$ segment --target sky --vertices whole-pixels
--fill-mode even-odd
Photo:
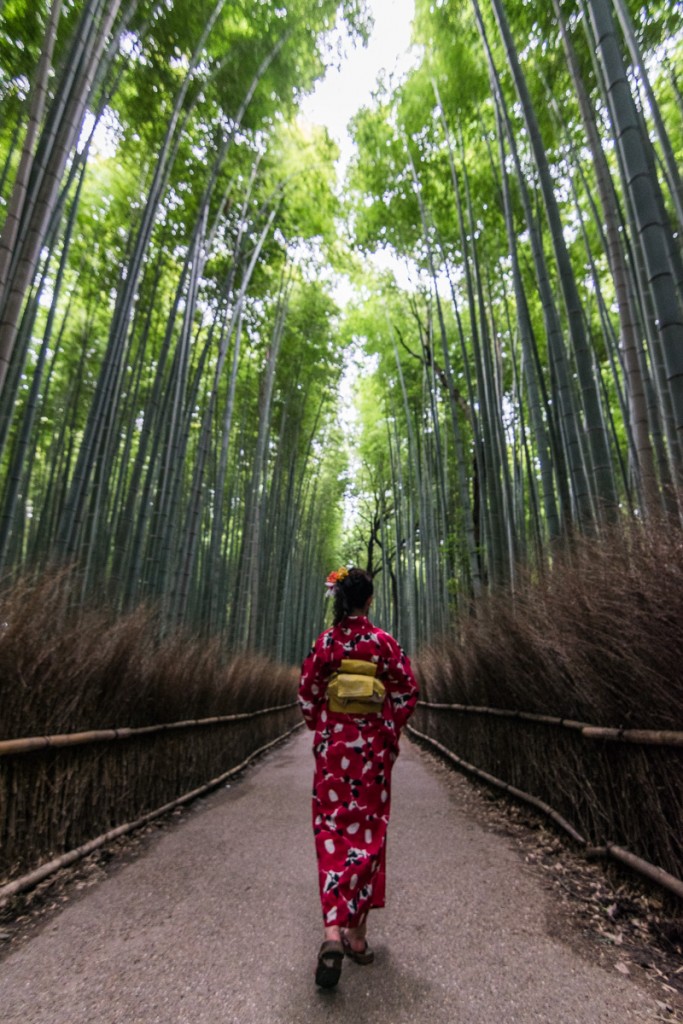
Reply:
[[[341,180],[354,149],[347,128],[349,120],[360,108],[369,104],[380,72],[384,71],[399,77],[413,65],[414,59],[409,53],[412,20],[414,15],[414,0],[367,0],[373,15],[374,26],[366,47],[352,48],[347,38],[345,48],[347,55],[339,68],[331,68],[312,94],[303,101],[300,114],[306,121],[324,125],[340,147],[338,174]],[[341,403],[344,409],[344,425],[350,439],[358,425],[358,415],[353,403],[353,392],[358,378],[371,371],[375,360],[357,347],[351,347],[345,355],[345,367],[340,386]],[[386,269],[391,269],[400,281],[407,271],[389,253],[378,253],[372,262]],[[342,306],[353,297],[350,282],[340,277],[333,290],[336,301]],[[356,517],[355,498],[348,492],[344,501],[344,530],[349,531]],[[349,470],[352,479],[357,468],[357,457],[351,444]]]
[[[300,116],[308,122],[324,125],[340,147],[340,158],[337,166],[338,180],[343,180],[354,147],[347,129],[350,119],[361,107],[369,105],[380,73],[384,72],[399,79],[417,63],[416,53],[410,53],[411,26],[414,15],[414,0],[366,0],[375,22],[366,47],[353,47],[345,32],[341,34],[342,45],[346,55],[339,67],[331,67],[310,96],[306,97],[301,105]],[[381,250],[369,258],[378,268],[391,270],[401,284],[408,286],[409,272],[404,262],[399,261],[389,251]],[[347,279],[340,277],[333,288],[334,299],[343,307],[352,297],[351,286]],[[336,43],[337,35],[331,42]]]
[[[346,39],[347,56],[339,69],[331,68],[312,94],[303,101],[301,112],[304,118],[313,123],[325,125],[341,149],[341,173],[347,165],[353,148],[345,128],[351,117],[363,106],[368,104],[378,76],[382,70],[399,75],[410,67],[411,59],[409,53],[411,24],[414,14],[414,0],[367,0],[375,22],[367,47],[352,48]]]

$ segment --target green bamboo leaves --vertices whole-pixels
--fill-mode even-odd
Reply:
[[[421,66],[355,120],[360,155],[349,177],[356,238],[365,249],[389,245],[416,268],[418,320],[407,333],[400,310],[387,292],[387,313],[402,343],[395,348],[404,369],[422,352],[422,391],[385,387],[387,420],[405,419],[406,427],[389,431],[394,453],[393,499],[414,532],[403,543],[412,546],[414,565],[401,552],[403,604],[408,614],[419,613],[421,587],[437,588],[444,572],[454,608],[464,608],[480,582],[513,587],[519,566],[530,563],[542,571],[573,531],[596,534],[623,512],[657,516],[663,507],[680,515],[680,395],[683,348],[681,325],[680,177],[674,156],[683,146],[683,123],[675,85],[652,57],[661,50],[680,54],[683,37],[681,13],[658,3],[643,21],[624,0],[554,0],[552,6],[495,0],[488,6],[472,0],[458,4],[416,4],[416,41],[424,46]],[[404,489],[408,473],[429,503],[411,518]],[[418,597],[410,592],[409,572],[418,575]],[[425,462],[423,451],[434,443],[438,456]],[[451,485],[466,468],[466,490]],[[432,336],[442,338],[438,370]]]
[[[7,573],[67,560],[79,566],[83,598],[103,592],[121,610],[152,602],[162,632],[187,622],[205,633],[223,632],[234,648],[257,647],[296,661],[323,617],[322,584],[338,543],[343,454],[334,448],[331,468],[319,460],[335,423],[334,395],[343,357],[334,337],[337,309],[321,284],[311,282],[310,265],[321,251],[334,250],[336,242],[335,148],[323,132],[294,124],[297,99],[323,70],[323,37],[341,12],[358,36],[364,33],[364,11],[355,1],[253,6],[222,0],[167,4],[81,0],[62,12],[59,2],[0,13],[1,68],[0,196],[5,212],[0,244],[0,447],[2,451],[0,562]]]
[[[343,554],[376,572],[379,615],[412,645],[444,628],[453,609],[464,614],[487,586],[515,588],[521,570],[543,571],[574,532],[596,535],[621,516],[679,515],[683,454],[683,256],[681,252],[683,116],[677,61],[683,49],[683,16],[664,2],[650,5],[647,16],[626,0],[416,2],[415,41],[423,48],[417,66],[392,92],[385,86],[353,122],[358,151],[341,198],[335,185],[335,147],[324,133],[295,122],[296,101],[323,69],[323,37],[340,13],[358,36],[364,32],[362,5],[353,0],[244,5],[230,0],[39,3],[37,11],[20,0],[0,7],[0,458],[0,563],[8,571],[67,559],[81,567],[83,594],[104,589],[122,609],[152,600],[165,630],[184,622],[295,661],[324,611],[317,582]],[[338,393],[348,346],[367,349],[357,387],[359,426],[352,434]],[[356,300],[343,319],[329,293],[334,273],[355,264]],[[405,286],[360,260],[380,248],[407,270]],[[358,512],[352,537],[340,537],[345,486]]]

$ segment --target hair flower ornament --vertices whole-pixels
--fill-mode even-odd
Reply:
[[[349,575],[349,571],[344,565],[337,570],[331,572],[327,577],[325,585],[328,589],[328,596],[331,594],[337,584],[345,579]]]

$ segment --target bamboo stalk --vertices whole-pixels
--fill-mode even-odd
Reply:
[[[294,707],[298,702],[294,701],[287,704],[261,709],[255,711],[223,716],[217,716],[201,719],[194,719],[136,728],[118,728],[48,736],[30,737],[12,740],[0,741],[0,757],[28,752],[40,749],[75,746],[87,743],[126,739],[135,736],[199,726],[204,726],[244,720]]]
[[[683,731],[615,728],[609,727],[600,727],[568,719],[512,709],[504,709],[458,704],[433,703],[420,701],[417,706],[432,710],[451,710],[459,712],[512,718],[527,721],[531,721],[568,728],[580,732],[586,739],[600,739],[638,744],[644,744],[679,747],[683,745]]]
[[[638,744],[648,744],[679,747],[683,745],[683,732],[667,730],[623,729],[586,726],[582,730],[582,735],[588,739],[600,739]]]
[[[302,721],[286,732],[254,751],[238,765],[210,781],[134,821],[123,824],[42,865],[33,871],[0,887],[0,907],[4,906],[11,897],[36,885],[50,875],[84,857],[107,843],[144,825],[183,804],[189,802],[221,784],[229,778],[242,770],[256,757],[289,736],[303,725]]]
[[[452,710],[461,712],[519,719],[566,727],[580,732],[585,728],[590,728],[589,724],[556,716],[552,716],[512,709],[505,709],[459,704],[434,703],[421,701],[417,705],[428,709],[443,710]]]
[[[617,845],[609,842],[603,848],[589,847],[586,839],[576,832],[571,824],[545,802],[464,761],[439,742],[407,725],[406,729],[411,734],[436,748],[459,767],[527,803],[541,810],[583,846],[587,855],[603,856],[605,853],[683,899],[683,881],[661,868]]]
[[[614,844],[608,843],[606,848],[608,854],[621,862],[677,895],[678,897],[683,899],[683,881],[672,875],[661,868],[635,855],[629,851]]]

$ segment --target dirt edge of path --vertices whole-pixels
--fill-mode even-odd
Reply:
[[[654,997],[660,1012],[659,1020],[683,1022],[683,906],[673,897],[622,868],[614,861],[590,860],[542,815],[531,808],[455,769],[444,759],[425,746],[415,743],[434,771],[443,778],[459,808],[485,828],[492,830],[509,840],[527,869],[537,877],[551,896],[545,926],[550,935],[570,947],[586,960],[629,977]]]

